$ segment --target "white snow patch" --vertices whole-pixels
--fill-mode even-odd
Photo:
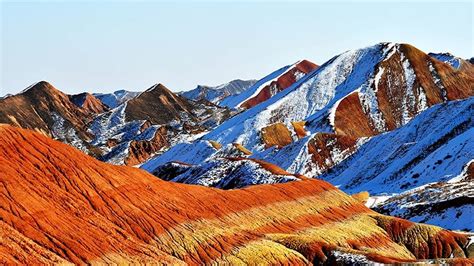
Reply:
[[[374,79],[375,92],[379,91],[378,90],[378,85],[380,82],[380,80],[384,72],[384,68],[383,67],[379,67],[379,68],[376,75]]]
[[[410,110],[414,110],[414,105],[416,102],[415,97],[413,91],[413,87],[415,80],[416,76],[414,71],[412,68],[408,59],[407,60],[402,52],[400,55],[405,77],[406,85],[405,89],[406,89],[404,97],[402,99],[402,124],[400,125],[404,125],[410,121],[412,117],[410,115]]]

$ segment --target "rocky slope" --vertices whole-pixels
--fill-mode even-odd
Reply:
[[[218,104],[226,98],[230,96],[237,95],[241,93],[246,90],[257,82],[257,80],[244,80],[236,79],[224,84],[219,85],[214,87],[202,85],[198,85],[195,89],[188,91],[183,92],[179,94],[189,99],[196,101],[202,100],[206,100],[215,104]]]
[[[33,129],[52,137],[56,138],[88,153],[95,154],[95,151],[87,143],[93,136],[87,132],[87,124],[99,113],[107,108],[91,95],[87,94],[73,96],[67,95],[57,89],[45,81],[41,81],[30,86],[19,94],[0,99],[0,123],[6,123],[24,128]]]
[[[69,96],[70,100],[77,106],[82,108],[83,109],[88,113],[97,114],[102,113],[108,110],[108,107],[100,100],[91,94],[86,92],[78,94]]]
[[[174,147],[167,152],[145,163],[142,168],[151,172],[161,165],[173,160],[199,165],[206,161],[211,161],[224,155],[222,150],[217,150],[207,144],[210,140],[219,143],[224,149],[230,145],[238,144],[248,149],[251,157],[268,161],[277,165],[291,173],[303,174],[312,177],[329,173],[338,165],[363,147],[368,140],[383,133],[390,132],[405,126],[420,114],[443,103],[474,96],[474,85],[473,65],[462,61],[459,70],[448,64],[438,60],[407,44],[381,43],[370,47],[346,52],[333,58],[315,70],[306,75],[289,87],[267,100],[235,116],[213,130],[194,143]],[[413,182],[400,188],[403,184],[397,182],[397,192],[439,180],[442,176],[459,174],[462,167],[456,163],[456,167],[444,168],[430,179],[419,179],[417,185]],[[424,121],[426,128],[447,123],[448,117],[436,116]],[[422,158],[433,151],[414,148],[428,146],[406,146],[405,148]],[[464,102],[464,115],[460,119],[469,119],[472,115],[472,108],[469,102]],[[391,193],[391,188],[384,192],[385,176],[381,174],[377,193]],[[454,119],[444,130],[453,130],[453,136],[461,136],[465,130],[455,130]],[[386,138],[384,144],[395,149],[404,144]],[[338,180],[338,185],[350,184],[355,178],[348,173],[345,180]],[[462,160],[470,160],[472,155],[460,153]],[[417,161],[406,166],[411,170],[417,165]],[[376,163],[381,157],[374,156],[372,160],[366,161]],[[448,113],[458,108],[448,104]],[[392,167],[396,168],[398,162],[394,156]],[[441,146],[448,140],[440,137]],[[398,170],[409,177],[404,168]],[[357,171],[364,171],[354,163]],[[353,190],[364,189],[361,185]],[[411,128],[415,134],[418,128]],[[328,176],[328,180],[334,181]]]
[[[121,91],[111,94],[100,94],[101,101],[90,93],[83,93],[75,95],[67,95],[55,88],[49,83],[42,81],[29,87],[19,94],[0,99],[0,122],[26,128],[35,129],[64,142],[100,159],[111,163],[136,165],[165,150],[170,146],[185,141],[190,141],[200,136],[204,132],[216,126],[234,114],[230,109],[220,107],[207,101],[190,101],[173,93],[161,84],[155,85],[146,91],[138,95],[130,92]],[[110,110],[104,102],[115,107]]]
[[[165,124],[175,120],[179,121],[186,120],[193,120],[197,119],[193,115],[194,106],[184,98],[172,92],[162,84],[156,84],[134,98],[128,101],[125,109],[126,121],[141,120],[147,120],[154,124]]]
[[[422,259],[455,257],[457,262],[473,263],[466,259],[466,246],[469,240],[466,235],[444,230],[438,227],[418,224],[376,213],[323,180],[309,179],[283,184],[254,186],[236,190],[222,190],[163,181],[139,169],[102,163],[69,146],[32,131],[1,125],[0,130],[0,224],[1,228],[0,257],[2,263],[16,264],[49,263],[110,263],[221,264],[245,264],[274,263],[303,264],[333,263],[352,257],[367,262],[408,262]]]

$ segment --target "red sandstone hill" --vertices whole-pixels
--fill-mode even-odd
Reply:
[[[0,125],[0,217],[0,263],[5,264],[30,264],[72,262],[77,264],[88,263],[147,263],[158,262],[167,264],[240,263],[290,264],[333,263],[347,258],[344,254],[366,261],[397,262],[428,258],[453,257],[464,258],[466,254],[463,248],[468,241],[467,236],[437,228],[377,214],[328,183],[315,179],[272,185],[263,185],[229,191],[163,181],[139,169],[102,163],[69,146],[32,131]],[[464,259],[456,262],[470,262]]]

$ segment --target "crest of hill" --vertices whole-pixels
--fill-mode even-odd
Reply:
[[[154,124],[165,124],[175,120],[182,121],[184,115],[188,116],[191,120],[195,119],[193,113],[194,106],[187,99],[172,92],[162,84],[157,84],[127,102],[127,105],[125,110],[127,121],[138,120],[147,120]]]

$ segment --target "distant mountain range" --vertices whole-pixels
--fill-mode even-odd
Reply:
[[[206,100],[211,102],[215,104],[219,104],[221,102],[226,98],[232,96],[237,95],[245,91],[257,82],[257,80],[243,80],[237,79],[224,84],[219,85],[214,87],[203,85],[198,85],[195,89],[181,93],[181,95],[191,100]]]
[[[94,93],[93,95],[98,99],[104,104],[110,108],[114,108],[123,103],[135,97],[141,93],[139,92],[135,92],[124,90],[119,90],[112,93]]]

